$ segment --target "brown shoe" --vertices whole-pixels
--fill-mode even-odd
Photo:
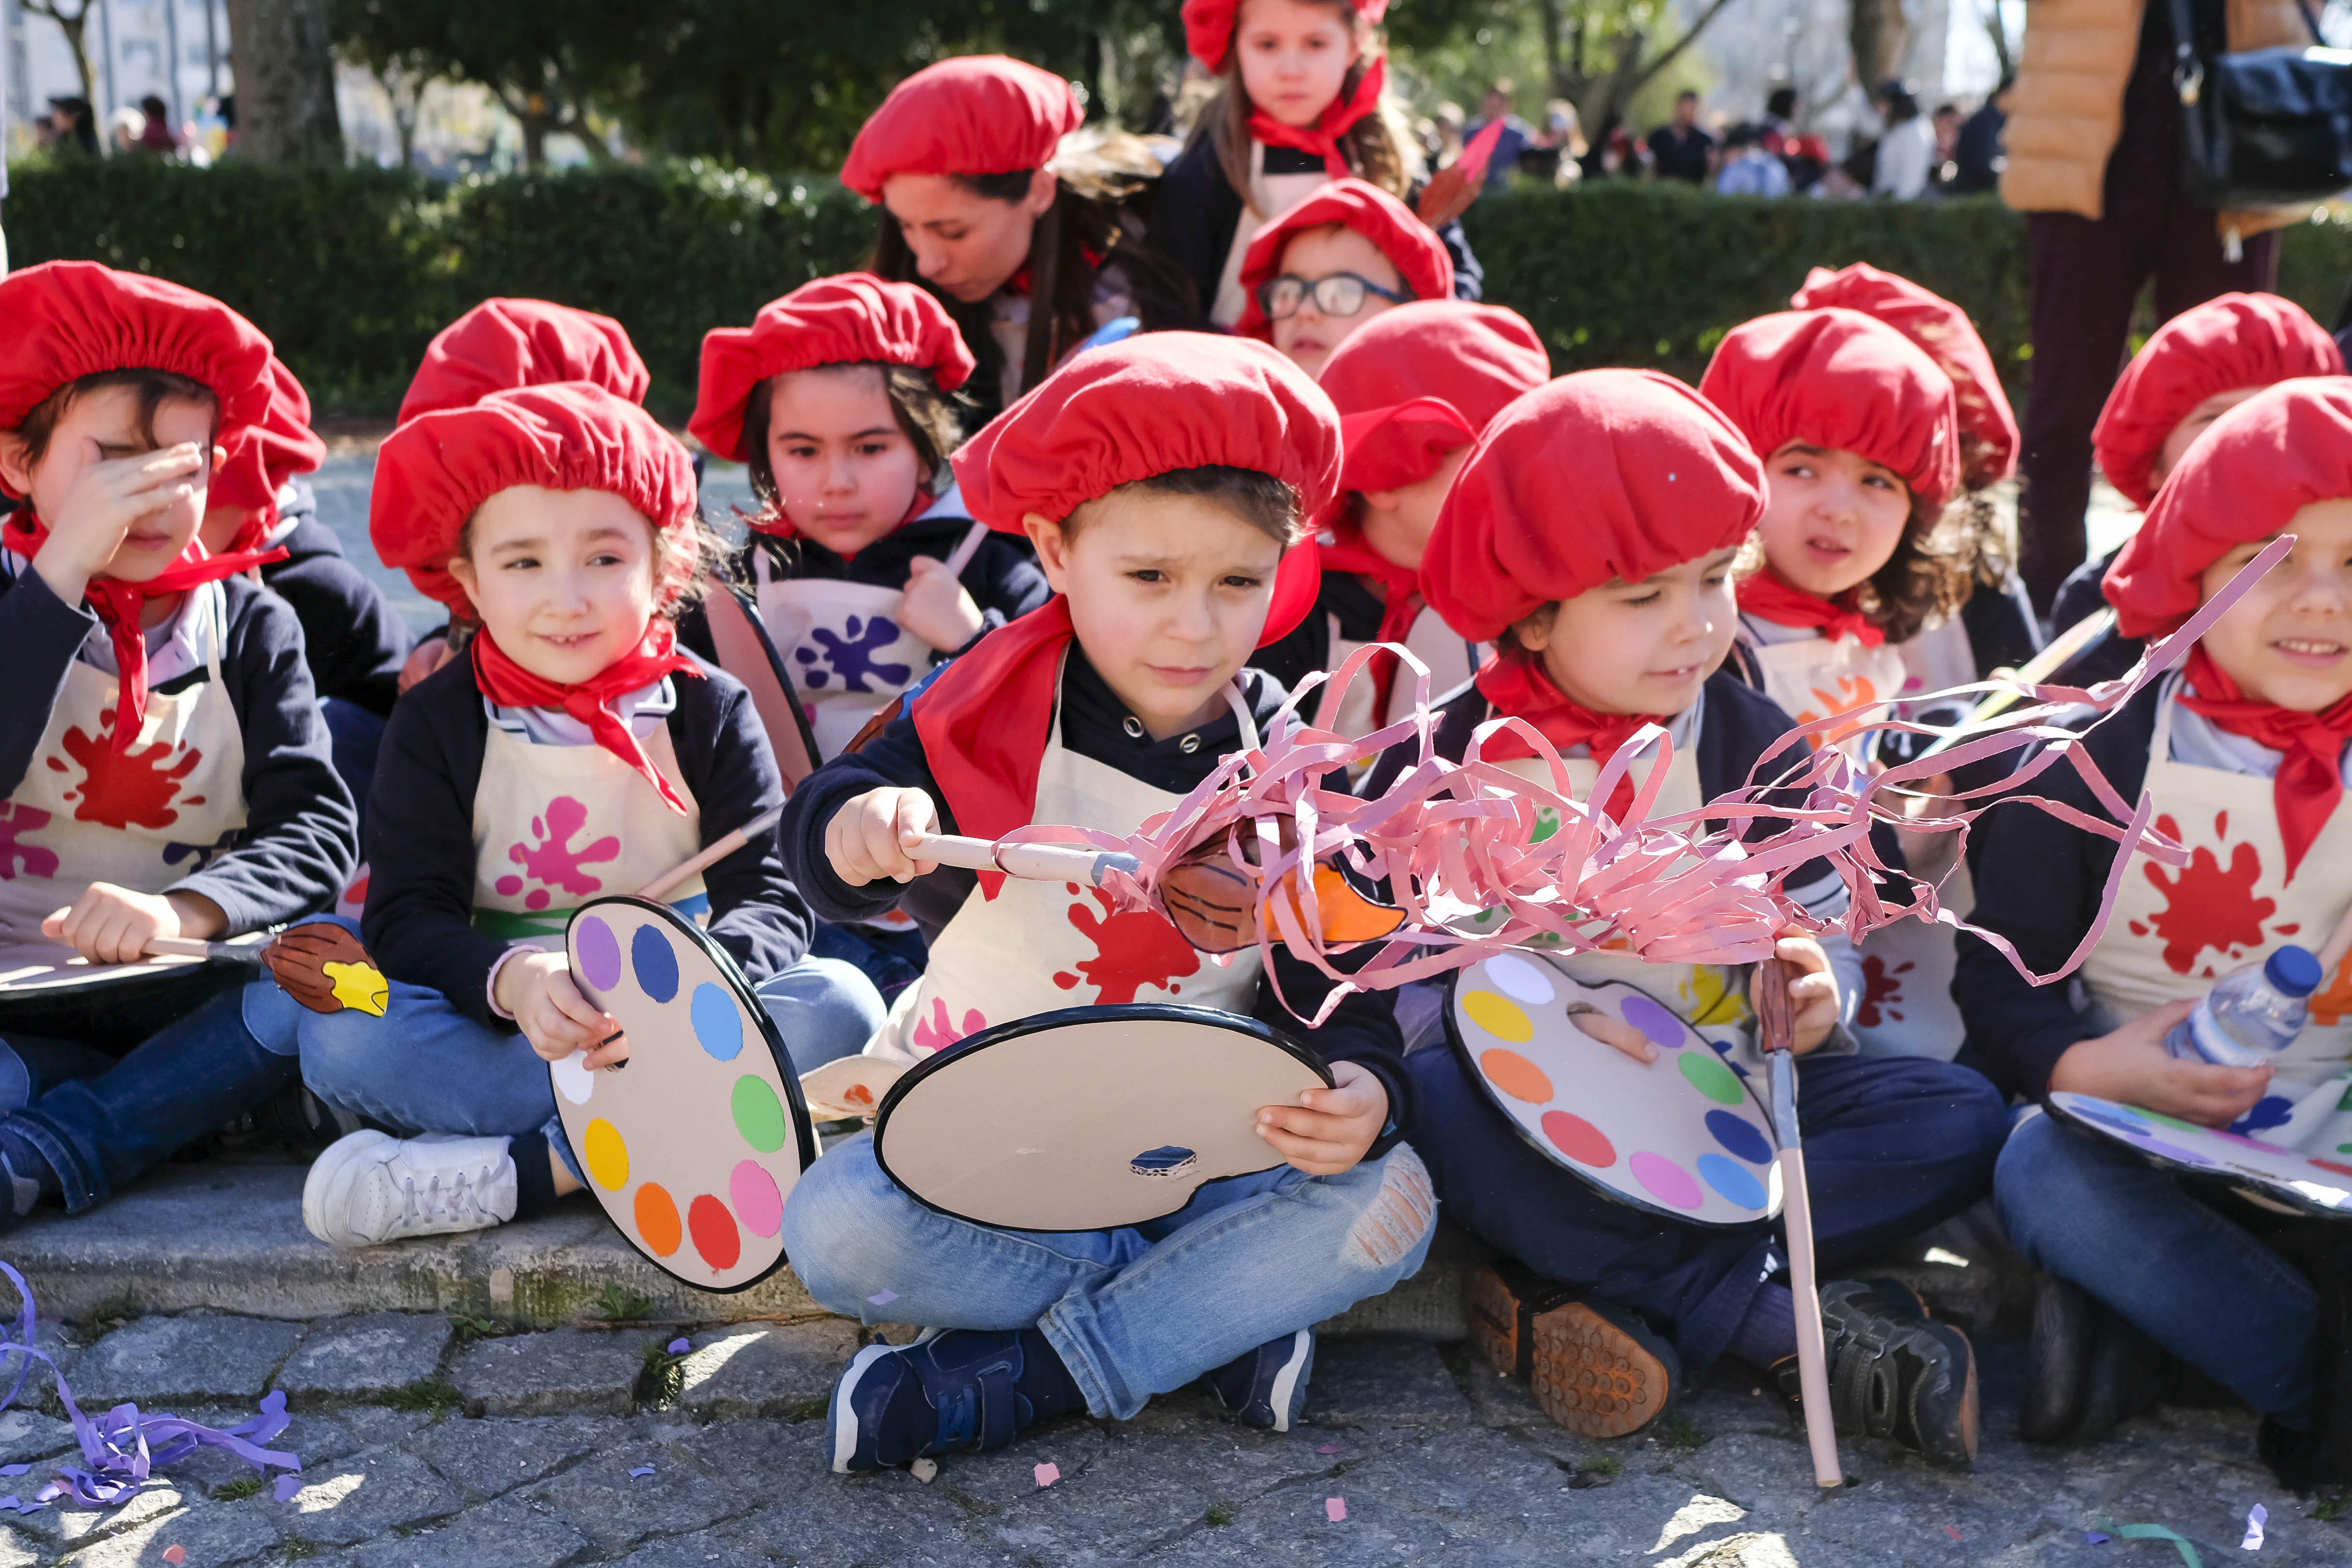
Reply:
[[[1680,1377],[1675,1352],[1633,1313],[1601,1300],[1578,1297],[1573,1289],[1540,1279],[1517,1265],[1482,1267],[1471,1282],[1468,1303],[1472,1333],[1491,1365],[1502,1375],[1528,1375],[1538,1405],[1556,1422],[1582,1436],[1620,1437],[1643,1428],[1667,1409]]]

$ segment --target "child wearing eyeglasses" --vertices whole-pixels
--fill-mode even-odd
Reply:
[[[1240,279],[1248,301],[1234,331],[1269,342],[1310,375],[1318,376],[1332,353],[1349,336],[1383,311],[1415,300],[1449,299],[1454,293],[1454,264],[1442,240],[1402,203],[1365,181],[1349,178],[1333,181],[1256,232],[1245,254]]]

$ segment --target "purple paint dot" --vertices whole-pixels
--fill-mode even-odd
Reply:
[[[1663,1047],[1679,1047],[1685,1042],[1683,1026],[1679,1019],[1666,1008],[1646,996],[1634,995],[1624,997],[1621,1010],[1623,1020],[1633,1025],[1650,1039]]]
[[[2142,1146],[2150,1152],[2174,1159],[2191,1165],[2202,1166],[2218,1165],[2220,1162],[2204,1153],[2151,1138],[2145,1141]]]
[[[1628,1163],[1631,1172],[1643,1186],[1661,1201],[1674,1207],[1696,1211],[1705,1200],[1699,1184],[1689,1172],[1672,1160],[1654,1152],[1643,1152],[1632,1155]]]
[[[572,944],[582,976],[599,993],[610,992],[621,978],[621,955],[615,934],[604,920],[591,916],[580,920],[573,933]]]

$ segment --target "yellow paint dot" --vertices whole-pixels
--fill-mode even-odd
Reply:
[[[1531,1020],[1519,1007],[1501,995],[1489,992],[1471,992],[1463,999],[1463,1011],[1480,1027],[1497,1037],[1511,1042],[1531,1041],[1534,1031]]]
[[[592,1179],[608,1190],[618,1191],[625,1184],[629,1174],[629,1161],[625,1141],[610,1121],[601,1119],[591,1121],[584,1132],[585,1159]]]
[[[329,962],[321,964],[321,973],[331,982],[333,997],[346,1007],[381,1017],[385,1015],[388,994],[388,984],[382,973],[370,964]]]

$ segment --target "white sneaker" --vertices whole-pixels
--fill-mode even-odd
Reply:
[[[334,1143],[310,1167],[303,1195],[303,1222],[313,1236],[331,1245],[349,1247],[373,1246],[407,1237],[484,1229],[513,1218],[518,1202],[518,1181],[508,1138],[430,1135],[403,1141],[373,1130],[352,1133]]]

